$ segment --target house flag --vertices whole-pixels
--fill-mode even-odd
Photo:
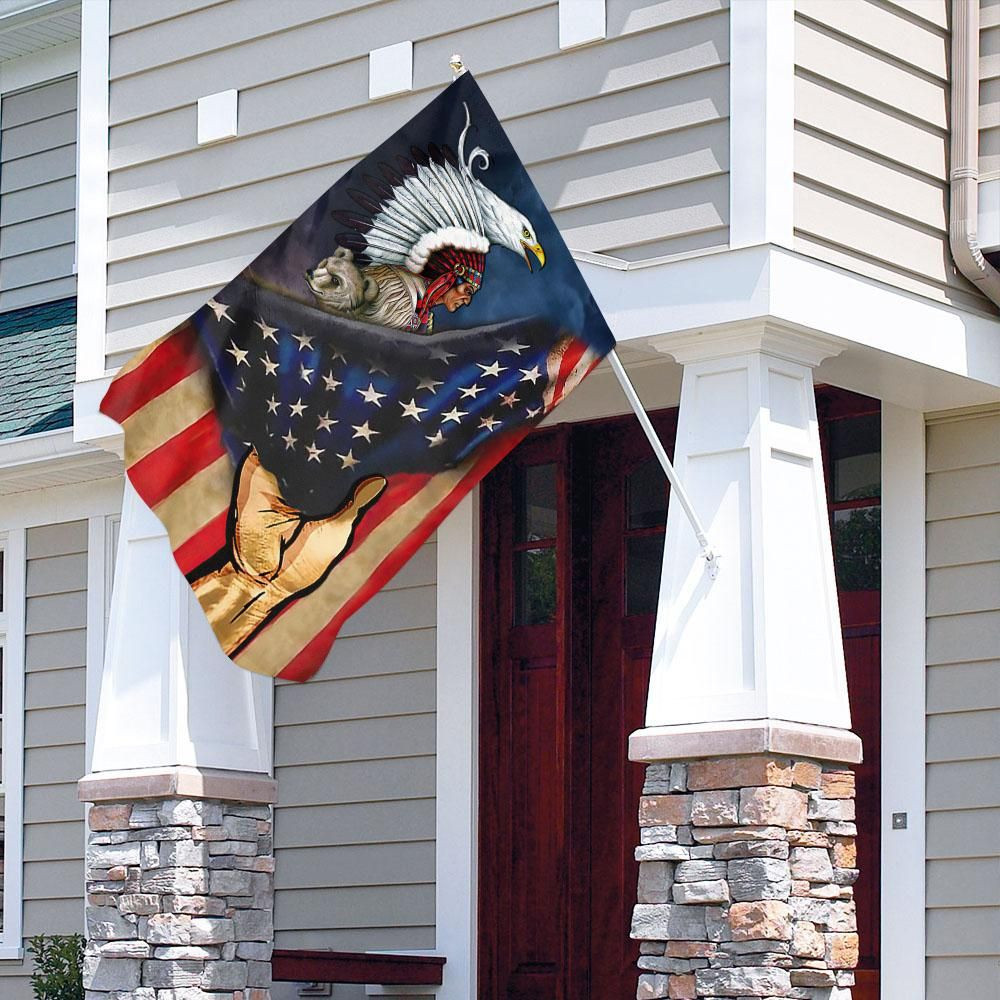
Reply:
[[[100,409],[124,427],[126,471],[135,490],[165,525],[174,555],[228,656],[244,669],[304,681],[321,666],[342,624],[392,577],[471,488],[565,397],[613,346],[614,340],[541,199],[471,74],[465,73],[319,198],[243,271],[193,315],[122,368],[107,391]]]

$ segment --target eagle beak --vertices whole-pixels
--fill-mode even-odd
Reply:
[[[523,241],[520,243],[524,249],[524,256],[530,270],[533,270],[530,257],[528,251],[532,252],[538,260],[540,268],[544,267],[546,258],[544,251],[539,243],[529,244]]]

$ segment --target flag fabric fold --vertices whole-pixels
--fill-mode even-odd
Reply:
[[[176,561],[196,594],[224,651],[242,668],[302,681],[319,669],[343,623],[391,578],[473,486],[568,394],[614,344],[613,338],[528,176],[471,75],[466,73],[309,207],[246,269],[185,322],[134,358],[115,377],[100,408],[124,428],[126,469],[130,482],[166,527]]]

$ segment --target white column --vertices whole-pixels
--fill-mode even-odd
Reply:
[[[722,561],[718,578],[711,580],[679,505],[670,503],[646,721],[648,727],[768,720],[849,729],[850,719],[823,473],[815,409],[812,369],[825,357],[840,353],[834,342],[764,324],[749,331],[723,331],[665,338],[661,348],[684,366],[675,463]]]
[[[130,486],[126,484],[91,772],[183,767],[268,774],[272,763],[272,680],[237,668],[222,652],[198,603],[174,561],[163,527]]]

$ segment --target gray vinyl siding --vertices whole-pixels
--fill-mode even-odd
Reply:
[[[23,897],[25,938],[42,933],[80,933],[83,925],[83,876],[84,810],[77,798],[76,782],[84,774],[86,642],[87,522],[74,521],[27,530],[25,678],[24,819]],[[32,996],[27,963],[0,962],[0,995],[6,1000],[28,1000]]]
[[[992,997],[1000,980],[1000,411],[929,424],[927,439],[927,891],[927,1000],[947,1000],[952,996]]]
[[[947,166],[949,115],[949,62],[948,0],[796,0],[795,35],[794,240],[798,251],[918,294],[959,306],[995,313],[995,309],[958,273],[949,251],[947,227]]]
[[[351,951],[425,949],[435,946],[435,906],[436,544],[432,541],[423,546],[395,579],[349,620],[321,672],[306,684],[278,683],[275,693],[275,768],[280,800],[275,812],[276,891],[275,926],[277,947],[326,948]]]
[[[76,75],[3,96],[0,106],[0,311],[66,298],[76,294],[76,280],[74,270],[77,108],[77,80]]]
[[[980,71],[979,132],[979,169],[981,181],[1000,179],[1000,0],[980,0]]]
[[[264,0],[232,0],[218,4],[111,0],[108,355],[112,367],[199,307],[349,167],[423,106],[451,79],[448,58],[459,49],[505,125],[571,247],[634,259],[727,245],[729,217],[729,21],[726,0],[608,0],[606,41],[561,53],[558,46],[558,5],[552,0],[381,0],[330,5]],[[383,101],[368,101],[368,50],[404,39],[414,41],[414,92]],[[208,147],[196,145],[196,99],[227,88],[239,89],[239,139]]]

